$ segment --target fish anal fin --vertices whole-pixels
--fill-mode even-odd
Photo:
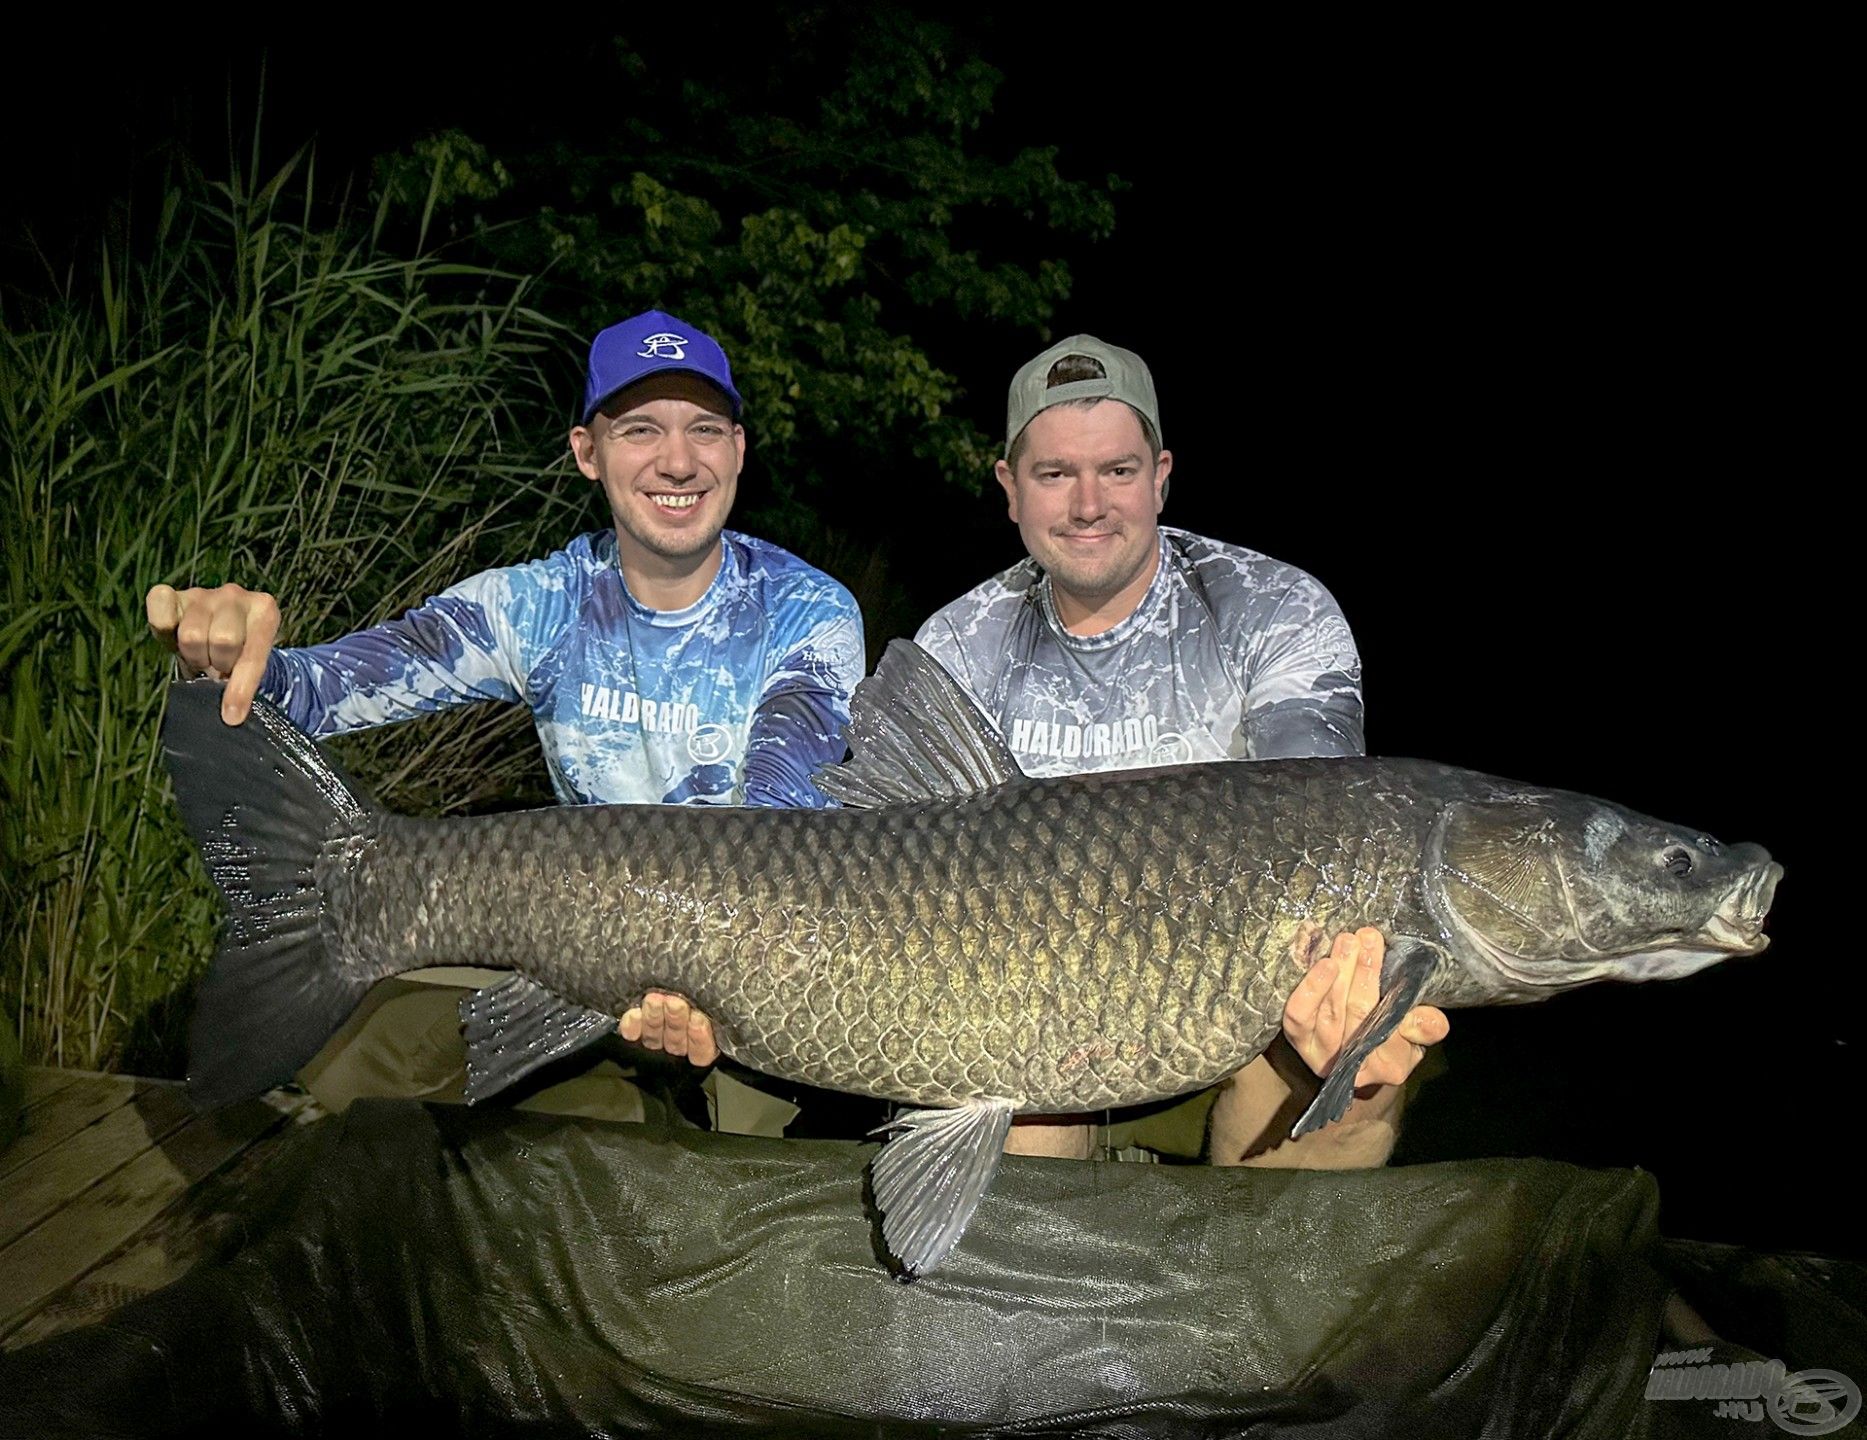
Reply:
[[[1290,1138],[1298,1138],[1343,1118],[1353,1101],[1356,1075],[1367,1058],[1394,1033],[1409,1011],[1416,1006],[1436,970],[1441,952],[1429,943],[1410,937],[1397,937],[1388,941],[1382,970],[1380,999],[1344,1045],[1319,1093],[1293,1127]]]
[[[471,1104],[487,1099],[542,1066],[570,1054],[616,1031],[617,1017],[568,1001],[524,975],[513,974],[493,985],[471,992],[460,1000],[461,1025],[467,1053],[466,1101]]]
[[[908,1110],[882,1129],[895,1132],[870,1164],[871,1189],[880,1215],[883,1245],[909,1278],[926,1273],[940,1264],[962,1236],[996,1171],[1015,1108],[1011,1100],[985,1096],[948,1109]]]

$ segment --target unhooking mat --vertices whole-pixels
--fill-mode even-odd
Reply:
[[[247,1248],[89,1327],[0,1358],[0,1435],[813,1435],[1734,1436],[1783,1432],[1715,1416],[1711,1402],[1644,1398],[1666,1292],[1679,1274],[1729,1271],[1704,1247],[1661,1265],[1650,1177],[1539,1161],[1481,1161],[1338,1174],[1007,1158],[963,1241],[942,1269],[907,1284],[885,1269],[863,1187],[869,1145],[777,1141],[514,1112],[365,1100],[322,1125],[285,1197]],[[1814,1284],[1835,1306],[1828,1328],[1858,1324],[1857,1296]],[[1843,1368],[1861,1348],[1807,1361]],[[1753,1273],[1723,1294],[1743,1314],[1743,1288]]]

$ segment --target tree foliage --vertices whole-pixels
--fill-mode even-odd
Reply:
[[[810,510],[860,517],[879,483],[951,484],[975,491],[996,454],[997,438],[958,410],[966,382],[983,385],[992,400],[967,406],[970,416],[995,412],[1001,375],[957,374],[984,336],[1018,347],[1042,338],[1071,281],[1063,251],[1110,233],[1119,181],[1066,178],[1055,147],[1006,142],[991,122],[1003,79],[953,28],[894,9],[857,12],[822,6],[749,18],[725,45],[641,32],[572,61],[565,109],[549,125],[494,139],[450,131],[380,163],[377,182],[406,216],[449,228],[492,263],[546,279],[549,309],[587,334],[641,308],[664,308],[716,333],[732,355],[765,488],[744,520],[788,541],[817,532]]]

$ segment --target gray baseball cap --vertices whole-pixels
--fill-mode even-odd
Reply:
[[[1019,434],[1041,411],[1058,404],[1085,399],[1114,399],[1128,404],[1148,421],[1158,441],[1161,434],[1157,397],[1149,369],[1137,354],[1087,335],[1076,335],[1061,341],[1042,352],[1018,371],[1010,385],[1005,450],[1007,457]],[[1046,382],[1053,366],[1065,356],[1081,356],[1098,362],[1105,375],[1050,387]]]

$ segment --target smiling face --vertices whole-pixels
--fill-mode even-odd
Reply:
[[[620,567],[636,598],[656,609],[682,608],[700,597],[720,567],[719,536],[729,515],[745,453],[745,431],[731,419],[729,401],[715,387],[695,376],[675,373],[653,376],[610,397],[587,426],[573,427],[569,440],[580,471],[603,487],[615,522]]]
[[[1103,400],[1087,406],[1065,403],[1042,411],[1030,421],[1014,447],[1015,463],[1000,461],[996,472],[1028,552],[1047,573],[1060,620],[1071,632],[1090,636],[1107,630],[1135,611],[1158,567],[1158,518],[1172,461],[1170,451],[1153,454],[1136,413],[1120,401]]]

